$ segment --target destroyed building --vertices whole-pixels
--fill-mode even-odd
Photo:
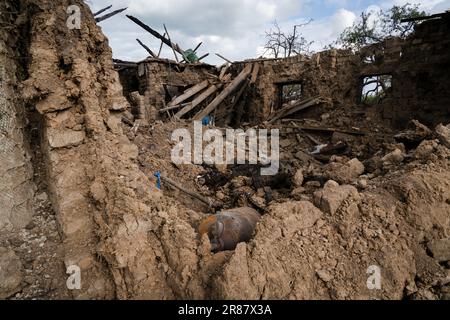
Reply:
[[[391,38],[357,52],[337,49],[282,59],[256,59],[234,62],[218,67],[206,64],[157,32],[163,43],[184,56],[184,62],[162,58],[147,48],[151,56],[140,62],[113,60],[110,47],[88,6],[79,0],[7,0],[0,3],[0,182],[0,299],[65,299],[450,299],[450,126],[448,78],[450,67],[450,13],[422,18],[413,34],[405,39]],[[280,129],[280,169],[277,176],[261,176],[253,165],[176,164],[171,160],[172,134],[178,128],[193,130],[192,120],[203,121],[204,129]],[[76,4],[83,14],[83,28],[71,30],[59,13]],[[382,270],[382,287],[373,291],[367,284],[367,271],[376,268]],[[67,274],[79,270],[83,276],[79,289],[67,286]],[[241,225],[238,236],[227,234],[236,219]]]
[[[233,63],[229,71],[233,78],[249,64],[254,67],[249,89],[242,93],[247,101],[242,105],[234,104],[232,112],[243,109],[248,121],[254,124],[260,124],[282,109],[288,98],[295,101],[317,98],[327,102],[331,109],[338,107],[353,108],[364,103],[365,86],[368,81],[376,82],[384,76],[387,83],[385,95],[381,101],[376,101],[383,118],[390,120],[392,124],[402,128],[412,119],[416,119],[427,125],[434,126],[448,118],[449,97],[446,88],[449,61],[448,48],[448,19],[446,14],[439,20],[431,20],[420,24],[414,34],[407,39],[391,38],[355,53],[350,50],[332,50],[320,52],[308,57],[300,55],[291,58],[275,59],[259,59]],[[170,103],[172,97],[177,97],[183,91],[209,80],[212,86],[227,66],[219,70],[205,64],[178,64],[174,61],[150,58],[131,67],[122,67],[119,71],[126,95],[138,90],[144,97],[146,104],[160,110]],[[299,87],[295,97],[287,97],[282,94],[286,88]],[[207,90],[208,86],[202,86],[202,90]],[[228,78],[224,82],[232,80]]]

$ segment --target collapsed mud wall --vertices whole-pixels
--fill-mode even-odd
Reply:
[[[450,96],[445,88],[449,82],[448,73],[450,58],[448,54],[450,40],[449,33],[450,18],[447,14],[441,19],[428,21],[418,25],[414,33],[405,40],[394,38],[388,39],[378,44],[364,48],[360,52],[354,53],[344,50],[330,50],[317,53],[310,57],[300,56],[283,59],[268,59],[260,62],[261,70],[247,109],[250,118],[256,123],[263,121],[273,112],[281,108],[280,91],[284,84],[299,83],[302,87],[302,98],[309,98],[320,95],[330,101],[320,112],[324,113],[328,108],[351,107],[361,104],[364,77],[387,75],[392,77],[392,87],[381,102],[373,107],[378,109],[385,119],[391,120],[392,124],[403,128],[412,119],[417,119],[430,126],[434,126],[449,119],[448,107]],[[311,113],[302,113],[306,118]]]
[[[357,96],[358,90],[357,86],[349,86],[348,83],[357,83],[358,73],[359,59],[350,52],[342,50],[331,50],[318,53],[309,58],[301,55],[284,59],[269,59],[259,62],[260,69],[257,81],[249,98],[250,101],[246,107],[247,117],[253,123],[265,121],[269,115],[280,109],[283,103],[281,100],[281,90],[284,85],[295,84],[301,85],[301,99],[305,99],[320,96],[329,100],[328,107],[338,107],[350,102],[353,106],[357,101],[352,99]],[[251,63],[251,62],[242,62],[242,64]]]
[[[215,67],[203,64],[173,64],[169,61],[161,60],[149,60],[140,64],[138,73],[141,78],[141,87],[145,87],[145,91],[144,95],[147,101],[158,110],[164,107],[166,103],[170,101],[174,97],[181,94],[184,90],[205,80],[213,78],[217,71]]]
[[[121,82],[124,87],[124,92],[127,97],[134,91],[138,91],[143,97],[147,109],[159,110],[165,107],[173,98],[182,94],[187,89],[205,80],[212,79],[218,76],[216,67],[205,64],[181,64],[165,59],[154,59],[150,58],[146,60],[138,63],[136,67],[132,67],[124,68],[119,71]],[[146,113],[155,113],[149,111]]]

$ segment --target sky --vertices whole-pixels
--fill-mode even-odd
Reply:
[[[431,14],[450,10],[450,0],[426,0],[422,1],[412,0],[85,0],[91,7],[93,12],[112,4],[113,10],[128,7],[125,12],[99,23],[108,38],[113,51],[114,58],[131,61],[139,61],[145,59],[149,54],[134,40],[138,38],[155,52],[159,51],[160,41],[126,18],[126,14],[135,16],[163,35],[165,23],[172,40],[185,50],[196,47],[197,43],[204,42],[198,51],[199,56],[210,53],[204,62],[216,65],[224,63],[214,53],[218,53],[233,61],[260,57],[264,52],[263,48],[265,41],[264,33],[277,21],[281,28],[287,32],[291,30],[294,25],[301,24],[313,19],[311,23],[302,29],[303,36],[309,41],[314,41],[312,49],[317,51],[336,40],[344,29],[352,25],[361,12],[389,8],[393,5],[402,5],[406,3],[419,4],[421,9]],[[174,59],[171,49],[164,45],[161,57]]]

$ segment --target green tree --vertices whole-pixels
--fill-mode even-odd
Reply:
[[[402,6],[394,6],[387,10],[381,10],[378,12],[363,12],[355,23],[350,27],[344,30],[335,44],[344,48],[358,50],[365,46],[380,42],[389,37],[398,37],[405,38],[413,31],[417,21],[401,23],[403,19],[422,17],[426,15],[425,11],[420,11],[418,5],[413,5],[408,3]]]

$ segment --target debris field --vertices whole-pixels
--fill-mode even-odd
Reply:
[[[165,25],[163,34],[130,14],[122,23],[136,23],[173,50],[174,58],[166,59],[137,39],[150,56],[140,63],[113,59],[108,40],[96,24],[125,10],[92,12],[82,0],[4,0],[0,4],[0,299],[400,299],[429,300],[450,299],[450,69],[450,12],[423,21],[407,39],[391,38],[358,51],[335,49],[280,59],[260,58],[234,62],[218,54],[225,63],[219,67],[203,63],[202,44],[186,51],[176,44]],[[229,129],[279,131],[279,172],[266,176],[261,174],[261,164],[175,164],[172,158],[174,131],[182,129],[195,136],[195,122],[203,122],[201,130],[215,129],[223,137]],[[74,3],[82,9],[83,28],[68,31],[65,18],[58,14]],[[68,267],[78,266],[82,274],[81,287],[75,291],[67,287]],[[367,284],[374,266],[381,271],[381,287],[373,289]]]

